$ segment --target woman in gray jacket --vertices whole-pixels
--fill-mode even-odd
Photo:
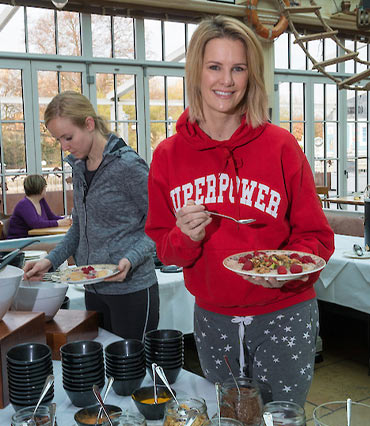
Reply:
[[[70,256],[74,257],[76,265],[107,264],[118,264],[119,273],[101,283],[86,285],[85,298],[86,309],[101,312],[103,321],[102,327],[122,337],[142,339],[146,331],[157,328],[159,317],[159,302],[158,287],[153,260],[154,244],[144,232],[147,210],[147,185],[148,167],[144,160],[121,139],[109,131],[104,120],[97,115],[89,100],[79,93],[69,91],[56,95],[49,104],[45,112],[45,124],[52,135],[60,142],[62,150],[70,153],[65,160],[71,165],[73,173],[73,223],[65,237],[47,257],[37,262],[28,262],[24,267],[26,278],[39,279],[50,269],[54,270]]]

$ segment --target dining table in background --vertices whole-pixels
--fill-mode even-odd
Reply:
[[[156,268],[156,273],[159,286],[160,310],[160,318],[158,328],[163,329],[174,329],[182,331],[185,334],[193,333],[194,296],[191,295],[185,287],[183,273],[179,272],[165,273]],[[70,284],[67,294],[70,300],[70,309],[74,309],[81,310],[85,309],[84,294],[84,285]]]
[[[342,306],[351,308],[365,313],[370,314],[370,257],[366,252],[364,257],[355,257],[353,250],[353,245],[357,244],[364,248],[364,238],[344,235],[335,234],[335,251],[328,263],[321,273],[319,278],[315,285],[318,300],[334,303]]]
[[[315,288],[318,300],[322,302],[329,302],[324,309],[330,308],[329,312],[346,312],[346,315],[353,316],[367,322],[367,339],[369,370],[368,374],[370,375],[370,271],[370,253],[366,251],[363,257],[354,256],[353,245],[357,244],[364,248],[364,237],[358,237],[335,234],[335,249],[334,253],[321,273],[319,279],[315,284]]]
[[[364,206],[364,200],[363,195],[359,196],[353,195],[347,195],[349,196],[331,197],[325,198],[325,202],[338,204],[341,209],[342,204],[343,205],[347,205]]]
[[[36,228],[29,230],[28,233],[29,236],[35,236],[54,235],[58,235],[67,233],[70,228],[70,226],[56,226],[56,227]]]

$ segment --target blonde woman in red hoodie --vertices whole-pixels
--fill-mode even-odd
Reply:
[[[149,212],[145,231],[156,243],[158,256],[164,264],[176,264],[183,267],[186,287],[195,296],[194,333],[203,373],[211,381],[223,381],[230,376],[223,355],[227,355],[234,371],[251,376],[271,390],[270,398],[264,394],[265,399],[292,401],[303,406],[312,380],[318,324],[318,309],[313,285],[319,273],[308,275],[299,280],[279,281],[273,278],[245,279],[223,267],[223,259],[230,255],[248,250],[281,249],[312,253],[328,260],[334,249],[334,238],[318,200],[311,170],[305,156],[294,137],[289,132],[268,122],[267,99],[263,78],[263,58],[261,46],[253,32],[241,22],[233,18],[220,16],[202,21],[192,36],[186,59],[186,79],[189,108],[178,118],[176,134],[162,142],[154,152],[149,178]],[[259,226],[242,225],[208,214],[206,209],[238,218],[254,218]]]

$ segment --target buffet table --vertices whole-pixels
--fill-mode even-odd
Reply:
[[[182,369],[176,381],[172,386],[178,396],[184,395],[201,396],[206,400],[208,408],[208,413],[211,417],[216,411],[216,401],[214,385],[203,378]],[[61,426],[75,426],[74,413],[80,409],[72,404],[64,390],[62,384],[62,370],[60,361],[53,361],[53,371],[55,378],[53,402],[57,403],[57,423]],[[117,395],[112,388],[106,402],[137,413],[136,407],[130,396],[124,397]],[[96,340],[103,344],[104,347],[113,342],[122,339],[102,329],[99,329],[99,334]],[[15,413],[12,405],[8,405],[5,409],[0,409],[0,425],[10,425],[11,416]],[[153,383],[148,373],[142,385],[143,386],[149,385]],[[162,425],[164,421],[147,421],[148,426],[155,425]]]
[[[315,289],[319,300],[333,303],[354,309],[365,313],[370,314],[370,300],[369,296],[370,288],[370,256],[362,258],[350,258],[344,253],[352,253],[353,244],[358,244],[364,248],[364,237],[358,237],[339,235],[335,234],[335,252],[324,269],[315,285]]]
[[[159,285],[160,307],[160,320],[158,328],[163,329],[174,329],[182,331],[184,334],[193,333],[193,325],[194,297],[185,289],[183,272],[169,273],[164,273],[157,269],[156,272]],[[66,295],[70,298],[70,309],[85,310],[84,293],[83,286],[71,285]]]

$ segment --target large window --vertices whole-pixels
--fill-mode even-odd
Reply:
[[[55,94],[65,90],[76,90],[89,97],[99,114],[106,118],[112,130],[117,133],[149,163],[154,149],[160,141],[176,132],[175,123],[185,107],[184,72],[185,53],[189,39],[196,25],[147,19],[137,20],[132,18],[90,15],[28,7],[0,5],[0,12],[3,22],[0,33],[0,87],[1,95],[0,122],[0,182],[2,191],[0,213],[11,214],[16,203],[24,195],[23,182],[25,175],[32,173],[43,174],[48,182],[47,200],[57,214],[70,214],[72,207],[71,171],[63,160],[63,154],[58,143],[49,135],[43,121],[45,108]],[[14,52],[20,60],[14,61]]]
[[[285,33],[275,41],[275,64],[275,103],[273,113],[273,122],[288,129],[295,136],[310,162],[317,186],[329,186],[331,195],[349,195],[362,192],[369,181],[368,163],[369,141],[369,99],[368,92],[353,90],[340,90],[332,80],[313,70],[311,62],[300,47],[295,43],[293,34]],[[305,47],[316,60],[328,60],[340,54],[336,45],[331,39],[318,41],[308,41]],[[365,69],[363,64],[348,62],[327,66],[326,70],[342,78],[348,77]],[[369,48],[367,44],[347,40],[343,42],[346,47],[357,51],[364,61],[369,61]],[[356,207],[346,207],[352,211]],[[331,208],[339,208],[333,204]]]

